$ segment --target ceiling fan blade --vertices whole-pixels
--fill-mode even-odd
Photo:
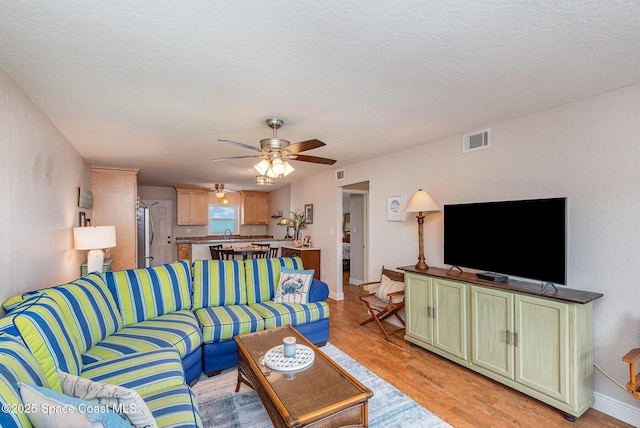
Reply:
[[[335,160],[321,157],[305,155],[294,155],[287,158],[289,159],[299,161],[314,163],[330,165],[332,165],[337,162]]]
[[[249,155],[245,156],[238,156],[232,157],[218,158],[210,159],[210,161],[214,162],[218,161],[222,161],[238,159],[249,158],[256,158],[263,157],[263,155]]]
[[[320,140],[314,139],[310,139],[312,140],[307,140],[289,145],[286,149],[291,153],[297,153],[321,147],[327,145]]]
[[[262,152],[262,149],[257,147],[252,146],[234,141],[230,140],[220,139],[218,141],[235,145],[237,146],[246,148],[257,151]]]

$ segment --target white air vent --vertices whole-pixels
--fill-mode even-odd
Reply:
[[[336,181],[339,181],[344,180],[345,176],[345,171],[343,170],[338,170],[336,171],[335,172],[335,177]]]
[[[491,146],[490,140],[491,132],[489,128],[475,133],[463,135],[463,153],[487,148]]]

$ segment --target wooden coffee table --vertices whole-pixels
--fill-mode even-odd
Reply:
[[[359,382],[300,334],[292,326],[283,326],[254,333],[241,335],[234,338],[238,346],[238,376],[237,393],[241,383],[245,383],[257,392],[275,427],[290,427],[311,426],[315,427],[368,426],[368,400],[374,393]],[[287,336],[295,336],[298,344],[306,345],[315,352],[314,362],[311,366],[298,372],[282,372],[269,369],[264,363],[264,356],[266,352],[282,343],[282,339]]]

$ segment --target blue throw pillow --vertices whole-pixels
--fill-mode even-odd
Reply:
[[[308,296],[309,290],[315,271],[314,269],[304,270],[299,270],[283,267],[281,270],[279,283],[274,298],[274,302],[279,303],[308,303]]]

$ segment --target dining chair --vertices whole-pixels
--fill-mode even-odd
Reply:
[[[215,260],[222,260],[221,255],[219,251],[214,251],[217,250],[221,250],[222,248],[222,244],[218,244],[220,245],[211,245],[209,246],[211,254],[212,259]]]

